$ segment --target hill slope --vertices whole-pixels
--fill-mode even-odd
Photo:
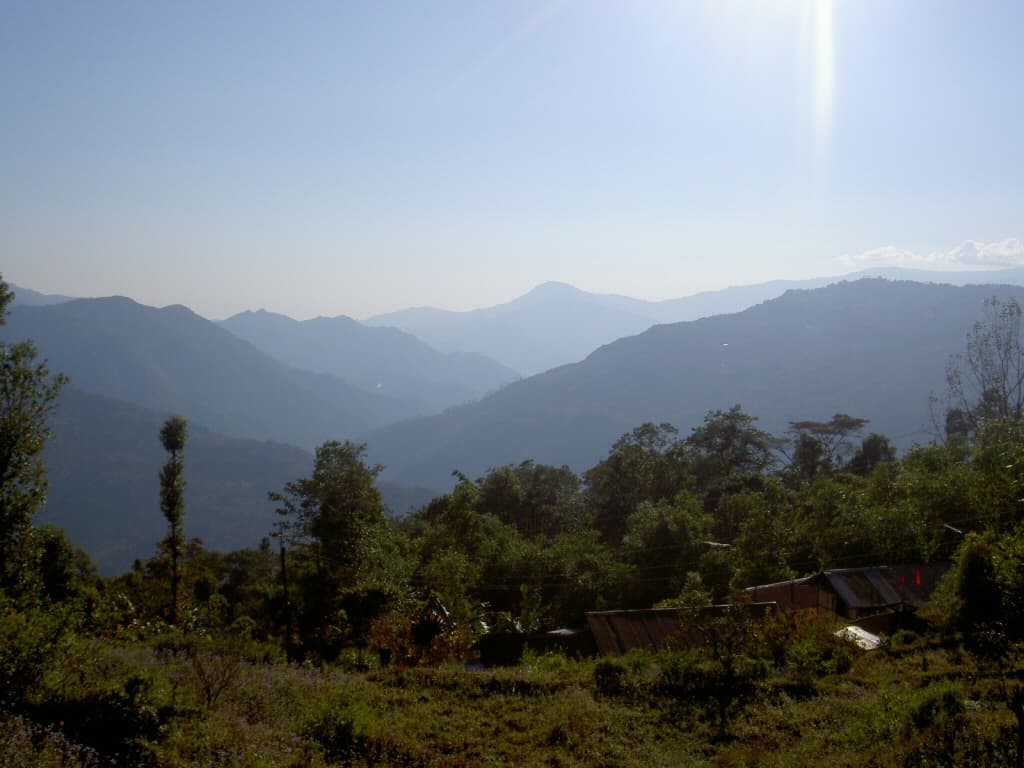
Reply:
[[[166,523],[159,509],[159,470],[166,458],[157,436],[166,415],[84,392],[69,386],[62,392],[53,425],[54,437],[48,444],[45,457],[49,480],[48,500],[38,520],[66,529],[73,543],[89,552],[104,574],[126,571],[134,559],[155,555],[158,541],[166,535]],[[186,450],[186,536],[201,538],[209,549],[230,549],[255,545],[270,532],[274,513],[266,493],[310,472],[312,457],[306,451],[282,444],[225,438],[191,422]]]
[[[62,392],[53,424],[54,436],[44,453],[49,479],[48,501],[37,521],[65,528],[74,544],[87,550],[105,575],[127,570],[134,559],[153,556],[158,541],[166,535],[166,523],[159,509],[159,469],[167,458],[157,438],[165,414],[80,391],[71,385]],[[186,452],[186,536],[201,538],[207,548],[224,551],[255,546],[270,533],[276,515],[266,492],[281,489],[286,482],[309,474],[313,465],[312,453],[279,443],[228,438],[190,422]],[[425,490],[381,483],[385,502],[399,515],[430,500]]]
[[[649,301],[615,295],[588,293],[562,283],[546,283],[509,303],[466,312],[455,312],[431,308],[410,309],[369,318],[371,325],[392,325],[412,333],[438,349],[449,351],[477,352],[499,360],[528,376],[557,366],[579,361],[603,344],[641,332],[655,324],[674,323],[741,311],[793,289],[813,289],[841,281],[871,277],[959,285],[988,284],[1024,285],[1024,269],[1015,268],[993,271],[932,271],[896,268],[875,268],[840,277],[827,277],[799,280],[779,280],[700,293],[676,299]]]
[[[580,360],[600,345],[616,338],[641,332],[655,322],[649,314],[635,311],[643,308],[645,302],[624,297],[607,297],[586,293],[564,283],[546,283],[511,302],[493,307],[464,312],[452,312],[429,308],[413,309],[372,317],[366,323],[376,326],[394,326],[410,332],[432,346],[446,352],[476,352],[484,354],[525,375],[531,375],[571,361]]]
[[[996,293],[1024,301],[1024,289],[1009,287],[956,287],[875,279],[839,284],[815,290],[794,291],[743,312],[653,328],[598,349],[583,362],[558,368],[509,386],[478,403],[435,416],[377,430],[368,436],[372,458],[388,466],[388,477],[436,488],[449,487],[451,470],[457,468],[473,477],[491,467],[528,458],[583,470],[599,461],[617,437],[645,421],[669,421],[686,431],[701,422],[706,412],[739,403],[771,432],[782,433],[791,420],[827,418],[839,411],[870,419],[870,429],[885,432],[903,446],[930,438],[929,391],[942,391],[948,356],[963,350],[966,333],[982,313],[984,299]]]
[[[517,373],[480,354],[440,353],[410,334],[392,327],[368,327],[346,316],[324,317],[301,321],[261,310],[257,312],[243,312],[218,323],[236,336],[249,342],[270,356],[296,368],[333,374],[364,389],[417,402],[428,412],[436,412],[456,404],[476,399],[518,378]]]
[[[72,297],[55,294],[47,294],[24,288],[12,284],[9,286],[15,295],[12,306],[24,305],[29,306],[45,306],[63,303],[72,300]]]
[[[0,337],[7,339],[32,338],[53,370],[67,373],[78,388],[163,412],[175,412],[227,435],[265,440],[272,439],[310,448],[327,439],[344,439],[371,428],[417,414],[413,404],[366,392],[329,375],[296,370],[286,366],[180,305],[155,310],[121,297],[76,300],[52,306],[14,306]]]

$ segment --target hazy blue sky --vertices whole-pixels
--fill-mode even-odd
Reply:
[[[212,318],[259,306],[300,317],[343,313],[359,316],[414,305],[468,308],[507,300],[546,280],[565,280],[585,289],[655,299],[773,278],[838,274],[861,262],[959,263],[954,249],[966,240],[1003,245],[972,249],[1006,263],[1024,262],[1024,222],[1024,2],[926,0],[787,0],[468,2],[51,2],[7,0],[0,8],[0,268],[6,279],[43,291],[85,295],[127,294],[150,304],[184,303]]]

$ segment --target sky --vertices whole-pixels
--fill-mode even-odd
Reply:
[[[966,268],[1024,264],[1024,44],[1024,4],[1016,0],[618,0],[331,2],[60,2],[9,0],[0,9],[0,270],[7,281],[44,292],[83,296],[122,294],[151,305],[181,303],[212,319],[259,307],[301,318],[342,314],[360,317],[417,305],[466,309],[505,302],[550,279],[588,290],[654,300],[772,279],[814,277],[885,264]]]

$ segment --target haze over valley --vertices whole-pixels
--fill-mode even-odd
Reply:
[[[341,317],[299,321],[258,310],[213,323],[182,307],[149,308],[125,298],[73,299],[22,291],[0,339],[33,338],[53,369],[69,374],[73,387],[59,409],[49,461],[51,493],[42,518],[68,529],[102,566],[117,572],[148,551],[160,522],[146,512],[146,492],[161,451],[152,436],[161,419],[172,413],[187,413],[195,429],[194,460],[204,463],[187,495],[198,535],[216,549],[256,545],[275,517],[266,493],[297,475],[315,447],[328,438],[367,442],[369,459],[384,466],[381,488],[392,511],[401,515],[451,487],[453,470],[476,478],[497,467],[531,460],[583,472],[599,462],[617,438],[644,422],[670,422],[685,433],[700,424],[707,412],[739,404],[770,432],[782,436],[790,422],[847,412],[869,420],[870,430],[886,434],[902,449],[936,439],[929,396],[944,391],[946,365],[964,346],[965,335],[990,296],[1024,299],[1024,287],[895,281],[852,274],[849,280],[813,288],[773,282],[653,304],[623,297],[592,295],[563,284],[545,284],[508,305],[481,310],[495,336],[477,335],[481,348],[494,353],[486,338],[515,339],[521,349],[580,358],[524,378],[479,352],[439,352],[410,333]],[[990,276],[1022,284],[1024,270],[1003,270],[992,273],[910,273],[921,280],[975,281]],[[654,322],[748,303],[748,308],[681,322]],[[473,329],[474,312],[449,322]],[[581,329],[594,347],[583,353]]]

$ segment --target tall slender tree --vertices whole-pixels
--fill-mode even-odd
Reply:
[[[180,580],[180,563],[185,547],[185,539],[183,529],[183,520],[185,512],[184,497],[185,484],[184,475],[184,449],[187,438],[187,422],[182,416],[173,416],[165,421],[160,432],[160,440],[165,450],[170,454],[160,473],[160,493],[161,509],[169,525],[169,533],[162,543],[171,560],[171,598],[170,621],[177,624]]]

